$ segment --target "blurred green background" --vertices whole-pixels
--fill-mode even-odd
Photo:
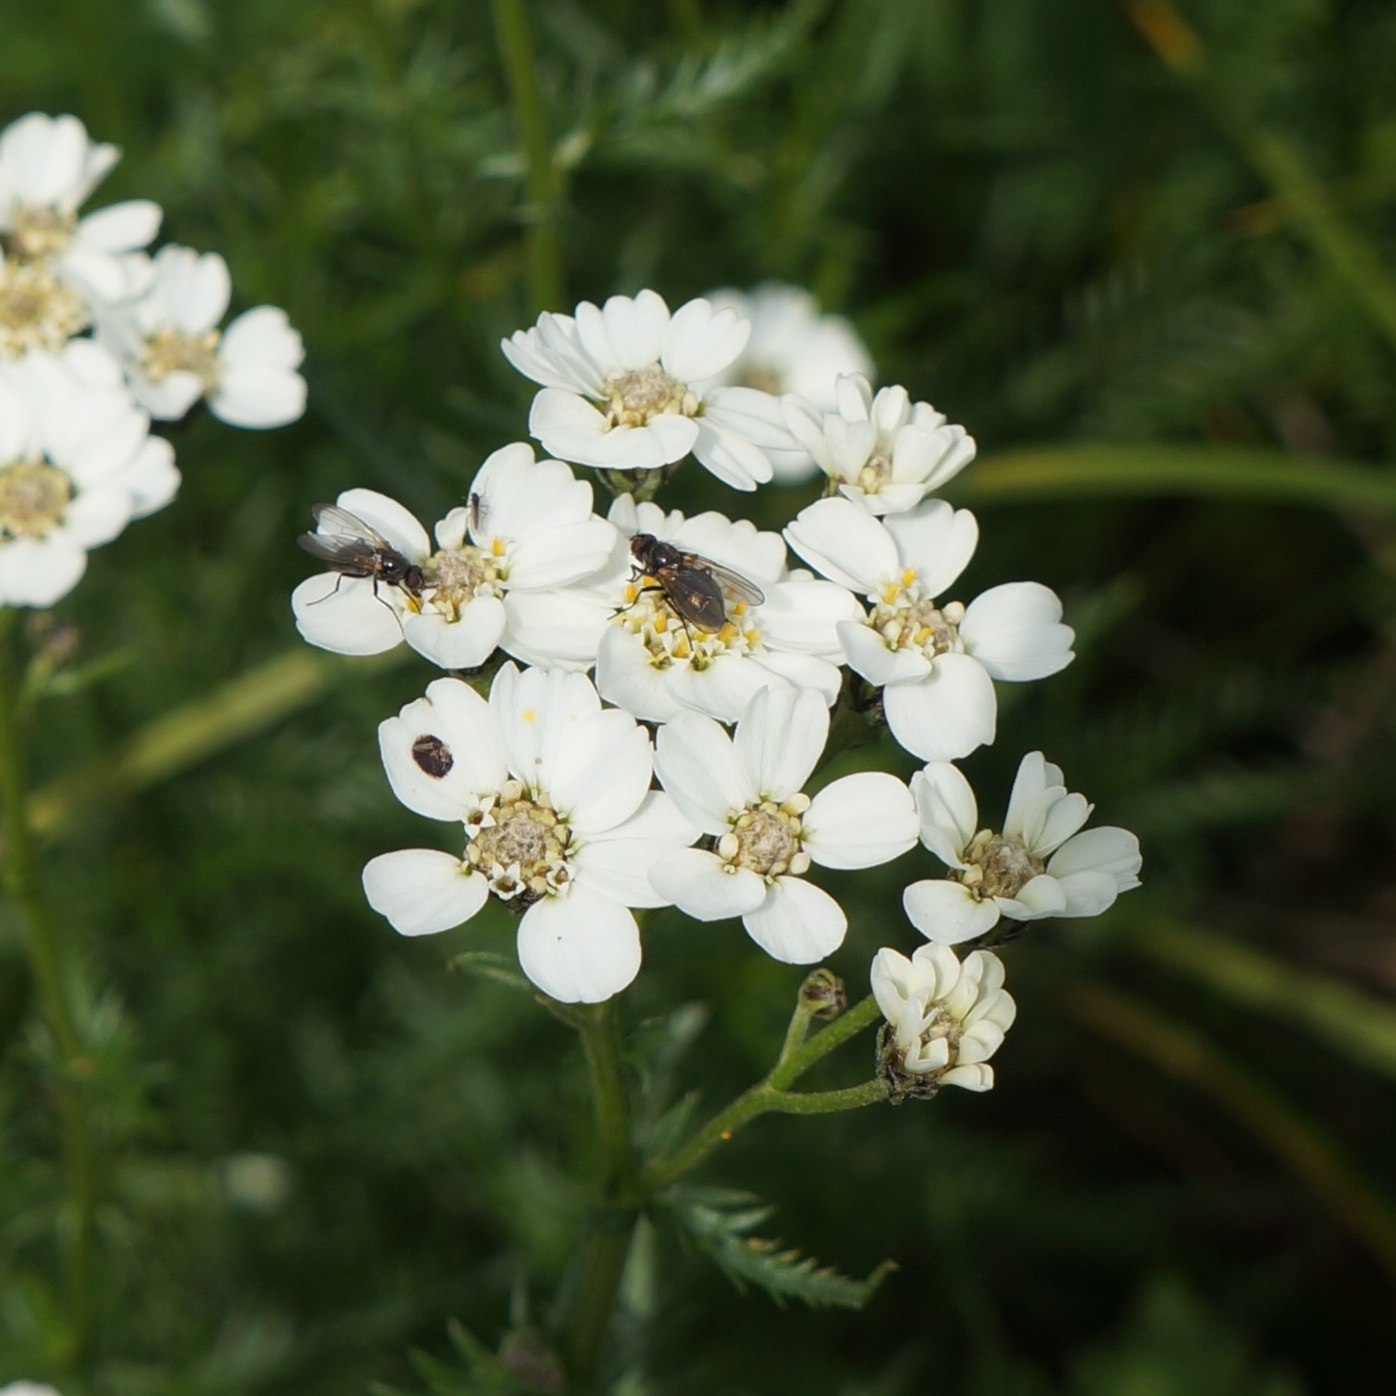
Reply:
[[[337,663],[298,643],[286,598],[308,563],[293,545],[313,503],[354,484],[388,491],[431,520],[458,500],[484,453],[523,434],[531,391],[496,345],[537,313],[527,230],[556,230],[571,303],[654,285],[675,305],[714,286],[798,281],[858,324],[887,383],[902,383],[975,434],[981,459],[948,493],[979,511],[984,535],[965,590],[1026,577],[1057,587],[1080,637],[1076,664],[1054,680],[1004,693],[999,743],[964,764],[995,818],[1021,753],[1038,747],[1145,848],[1145,886],[1096,923],[1041,923],[1005,952],[1020,1019],[997,1060],[998,1088],[850,1116],[759,1121],[699,1175],[776,1203],[768,1230],[859,1276],[888,1256],[900,1264],[863,1314],[776,1308],[661,1231],[634,1341],[652,1393],[1016,1396],[1270,1396],[1391,1391],[1396,1368],[1396,889],[1392,845],[1396,607],[1396,8],[1379,0],[1129,0],[825,0],[756,6],[717,0],[536,0],[529,8],[554,176],[529,191],[488,6],[431,0],[5,0],[0,124],[31,109],[74,112],[126,154],[94,202],[149,196],[166,208],[163,237],[226,256],[240,305],[283,304],[306,340],[310,411],[295,428],[256,435],[199,418],[174,436],[186,483],[177,503],[100,551],[56,618],[80,628],[83,661],[116,660],[104,680],[47,706],[33,754],[48,883],[87,973],[104,1165],[95,1396],[319,1396],[428,1389],[409,1349],[461,1370],[445,1328],[456,1317],[491,1347],[519,1316],[545,1313],[587,1195],[587,1081],[574,1037],[525,998],[443,968],[463,948],[511,946],[503,914],[419,943],[400,939],[363,904],[358,869],[370,855],[431,837],[387,792],[373,728],[433,677],[423,662]],[[59,1373],[64,1333],[53,1259],[55,1125],[35,1064],[34,1007],[15,919],[0,910],[0,1380]],[[711,1015],[677,1074],[715,1107],[768,1068],[802,972],[766,961],[733,923],[704,928],[660,913],[627,1012],[632,1025],[702,1002]],[[915,853],[886,869],[838,880],[853,926],[833,966],[859,988],[878,945],[914,946],[897,893],[931,861]],[[738,497],[693,469],[668,499],[783,523],[814,488]]]

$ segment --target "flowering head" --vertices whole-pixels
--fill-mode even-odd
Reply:
[[[87,328],[90,316],[81,300],[44,264],[27,262],[16,256],[5,256],[0,262],[0,359],[18,356],[32,350],[57,352],[72,338]]]
[[[993,1086],[993,1069],[986,1064],[1001,1043],[1016,1014],[1016,1004],[1003,988],[1004,972],[1001,961],[989,951],[972,951],[961,963],[949,946],[928,944],[918,948],[910,959],[886,947],[873,960],[871,978],[874,995],[886,1021],[878,1040],[878,1073],[888,1084],[891,1100],[934,1095],[943,1085],[954,1085],[981,1092]]]
[[[1137,838],[1124,829],[1107,827],[1080,832],[1093,807],[1079,794],[1067,792],[1060,770],[1034,751],[1022,759],[1001,832],[978,826],[977,803],[965,777],[950,763],[932,762],[913,777],[911,787],[921,818],[921,842],[951,869],[944,879],[919,881],[905,889],[904,906],[915,927],[932,940],[953,945],[989,933],[1002,916],[1020,922],[1052,917],[1093,917],[1108,908],[1120,893],[1139,885],[1140,854]]]

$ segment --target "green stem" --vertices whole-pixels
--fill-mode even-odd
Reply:
[[[535,313],[563,308],[563,288],[560,225],[563,182],[551,151],[537,76],[537,67],[523,0],[491,0],[497,42],[507,77],[515,121],[525,163],[525,184],[528,196],[526,232],[530,274],[530,293]]]
[[[79,1356],[85,1349],[88,1323],[94,1202],[94,1172],[88,1119],[86,1077],[90,1071],[68,992],[61,941],[40,890],[28,817],[24,767],[22,676],[14,638],[18,612],[0,608],[0,794],[3,798],[3,875],[5,886],[20,913],[43,1018],[55,1045],[60,1066],[58,1091],[71,1216],[63,1231],[70,1295],[73,1347]]]
[[[582,1389],[593,1379],[604,1357],[624,1270],[641,1211],[635,1186],[635,1158],[630,1129],[630,1102],[622,1057],[615,999],[579,1011],[579,1029],[589,1069],[597,1133],[603,1156],[602,1202],[587,1218],[563,1323],[563,1345],[570,1377]]]
[[[641,1185],[647,1194],[679,1179],[746,1124],[766,1113],[813,1114],[855,1108],[887,1099],[886,1084],[876,1080],[845,1089],[814,1093],[792,1092],[785,1089],[813,1065],[873,1022],[879,1011],[871,994],[813,1037],[790,1049],[791,1033],[787,1033],[786,1046],[771,1073],[724,1108],[668,1158],[658,1161],[642,1174]]]

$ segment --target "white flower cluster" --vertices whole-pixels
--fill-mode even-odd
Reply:
[[[0,131],[0,606],[52,606],[83,576],[88,551],[115,538],[130,521],[160,509],[174,497],[180,480],[169,441],[151,434],[151,419],[178,420],[202,397],[222,420],[250,428],[282,425],[302,415],[305,395],[301,341],[280,310],[259,306],[218,330],[231,293],[223,258],[167,245],[152,258],[145,251],[158,230],[162,210],[149,200],[127,200],[79,217],[79,209],[120,157],[116,146],[94,143],[77,117],[30,113]]]
[[[843,944],[848,918],[811,870],[872,868],[923,844],[952,871],[906,888],[906,913],[928,941],[910,960],[887,948],[874,961],[873,990],[886,1018],[880,1062],[895,1095],[992,1085],[991,1056],[1015,1014],[997,957],[975,949],[961,962],[949,946],[991,933],[999,919],[1095,915],[1138,881],[1139,845],[1124,829],[1080,831],[1091,808],[1037,752],[1024,758],[1002,833],[978,829],[975,799],[953,762],[995,739],[998,683],[1045,679],[1071,662],[1073,637],[1055,593],[1035,582],[1007,582],[961,602],[952,590],[978,544],[975,516],[932,496],[975,455],[966,432],[898,386],[872,391],[867,356],[846,322],[820,316],[805,292],[767,286],[747,297],[724,291],[671,310],[653,290],[544,316],[502,344],[509,362],[539,385],[528,424],[550,459],[517,442],[488,457],[433,534],[392,498],[358,488],[315,510],[317,528],[300,542],[326,565],[292,595],[298,629],[310,642],[346,655],[375,653],[405,642],[451,675],[379,727],[383,763],[398,799],[419,814],[460,827],[448,851],[413,849],[376,856],[363,871],[368,900],[404,935],[438,932],[468,921],[492,894],[520,912],[517,953],[532,982],[560,1001],[600,1001],[627,987],[641,963],[635,908],[673,905],[700,922],[738,917],[760,948],[783,963],[814,964]],[[828,488],[779,534],[713,511],[685,517],[648,500],[687,454],[741,491],[822,471]],[[857,722],[879,711],[899,745],[928,764],[907,785],[889,772],[862,771],[805,792],[829,745],[832,710]],[[594,466],[617,495],[604,518],[569,465]],[[493,664],[487,697],[467,680]]]

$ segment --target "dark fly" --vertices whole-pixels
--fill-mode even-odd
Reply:
[[[653,579],[668,605],[685,624],[704,632],[717,632],[728,621],[724,591],[729,591],[750,606],[759,606],[765,601],[764,593],[747,579],[706,558],[682,551],[650,534],[638,532],[631,540],[630,549],[638,569]]]
[[[423,569],[390,544],[383,536],[357,516],[335,505],[319,503],[312,508],[318,531],[302,533],[298,540],[300,546],[342,577],[373,578],[375,589],[379,583],[398,587],[409,596],[419,598],[425,584]]]

